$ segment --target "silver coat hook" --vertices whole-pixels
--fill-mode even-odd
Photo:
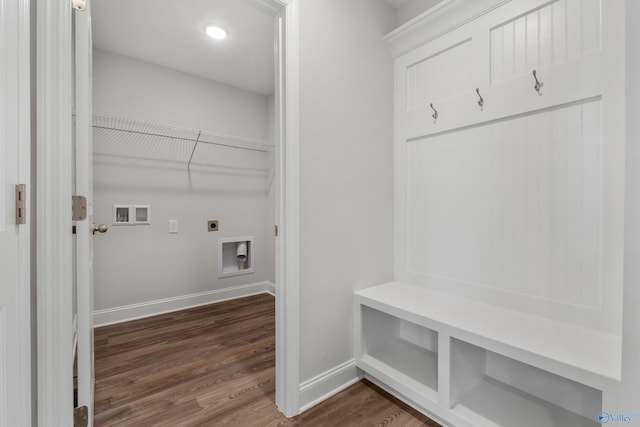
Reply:
[[[540,82],[537,77],[537,71],[535,70],[533,70],[532,74],[533,74],[535,81],[535,85],[534,87],[536,91],[540,94],[540,90],[543,85],[544,84]]]
[[[479,88],[476,88],[477,96],[478,94],[479,99],[477,103],[480,107],[483,107],[484,103],[484,100],[479,91]]]
[[[438,119],[438,115],[439,115],[437,110],[434,107],[432,102],[430,105],[431,109],[435,112],[432,115],[433,119],[436,120]]]

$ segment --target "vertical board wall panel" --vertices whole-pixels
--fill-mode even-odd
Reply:
[[[7,402],[8,393],[7,386],[8,382],[7,369],[7,349],[6,342],[7,344],[6,323],[6,312],[5,307],[0,307],[0,427],[8,427],[7,422],[8,424],[7,415],[8,417]]]
[[[582,195],[581,180],[582,172],[582,156],[580,144],[582,137],[581,112],[577,109],[571,109],[567,111],[567,169],[566,173],[567,177],[567,190],[566,215],[568,219],[566,232],[568,241],[581,241],[581,225],[582,213],[580,209],[580,198]],[[580,251],[567,251],[568,262],[567,269],[567,280],[564,287],[565,292],[563,296],[566,300],[573,295],[580,295],[580,289],[579,285],[581,278],[581,273],[582,265]]]
[[[600,248],[602,247],[601,236],[602,229],[601,224],[601,178],[602,174],[601,161],[600,103],[584,103],[582,110],[582,152],[583,156],[582,183],[582,252],[583,265],[581,282],[587,285],[581,287],[581,299],[585,305],[600,307],[602,302],[601,295],[602,287],[593,285],[601,282],[601,257]],[[591,238],[595,234],[597,239]]]
[[[491,78],[493,82],[505,81],[504,70],[505,69],[503,61],[504,55],[500,53],[504,52],[504,29],[502,27],[491,30],[490,40],[490,44],[492,52],[490,56],[491,60]],[[526,42],[526,38],[520,37],[521,40]]]
[[[600,11],[600,0],[582,0],[580,4],[582,8],[582,55],[584,55],[600,50],[601,46],[600,39],[601,26]]]
[[[547,67],[551,65],[553,53],[552,51],[553,41],[552,24],[553,26],[552,9],[552,5],[540,9],[538,15],[539,21],[539,35],[538,39],[539,49],[539,59],[538,63],[540,67]]]
[[[625,11],[621,2],[596,0],[496,0],[494,10],[487,7],[474,19],[466,17],[474,2],[460,2],[460,24],[447,30],[427,25],[417,26],[402,48],[396,45],[396,130],[395,147],[396,207],[395,280],[558,321],[615,334],[620,334],[623,280],[624,194],[624,75],[623,34],[619,22]],[[430,102],[439,112],[438,119],[431,118]],[[534,87],[534,68],[543,87]],[[476,87],[484,98],[484,105],[479,107]],[[400,32],[389,38],[401,40]]]
[[[498,25],[491,30],[491,80],[494,84],[520,77],[534,69],[552,66],[596,52],[601,49],[601,0],[556,0],[526,14]]]
[[[518,290],[517,286],[513,291],[528,295],[537,295],[535,288],[537,282],[542,286],[539,267],[541,261],[540,254],[540,240],[541,236],[540,219],[536,214],[541,210],[540,201],[540,186],[541,176],[539,172],[541,145],[545,142],[539,138],[539,130],[538,115],[530,115],[522,119],[523,123],[519,125],[525,132],[523,140],[526,148],[526,155],[523,161],[526,178],[524,185],[512,193],[511,197],[518,197],[518,193],[524,193],[526,200],[526,209],[520,223],[514,215],[517,225],[525,230],[526,236],[524,243],[526,252],[522,258],[524,268],[521,272],[528,272],[520,275],[520,279],[525,283]],[[504,180],[510,177],[503,177]]]
[[[9,143],[6,139],[4,130],[7,129],[8,125],[5,121],[6,114],[5,109],[4,102],[0,102],[0,233],[6,229],[6,210],[7,212],[6,201],[7,195],[6,190],[9,185],[7,181],[8,177],[7,158],[8,153],[6,145]],[[8,95],[5,91],[4,85],[0,83],[0,101],[4,99],[8,99]],[[5,76],[5,67],[0,67],[0,82],[4,82],[8,80]],[[4,52],[4,47],[5,43],[0,42],[0,59],[4,59],[6,56]],[[2,11],[0,3],[0,14]],[[3,35],[0,31],[0,36],[4,36]]]
[[[552,35],[552,47],[551,64],[557,64],[563,62],[567,56],[567,29],[566,2],[554,2],[551,6],[551,15],[552,23],[551,27]]]
[[[567,29],[567,58],[577,58],[581,56],[582,50],[582,31],[581,6],[584,0],[566,0],[566,13],[567,17],[566,21]]]
[[[514,47],[514,70],[513,75],[518,76],[524,75],[528,72],[527,65],[527,51],[526,47],[527,45],[526,28],[527,28],[525,20],[520,19],[514,21]],[[498,53],[501,50],[497,49]]]
[[[525,36],[527,41],[527,49],[526,53],[527,63],[526,69],[529,70],[536,68],[538,64],[539,49],[538,48],[539,36],[538,32],[539,28],[538,21],[538,12],[534,12],[524,17],[520,18],[525,20],[526,24],[526,32]],[[507,80],[518,76],[505,76],[505,80]],[[500,55],[499,51],[494,52],[492,48],[492,54]]]
[[[551,124],[553,117],[553,113],[545,113],[537,116],[538,119],[536,124],[538,132],[537,139],[540,152],[538,173],[539,173],[539,190],[540,205],[538,218],[539,238],[539,242],[545,242],[547,245],[539,244],[537,248],[537,255],[540,280],[539,290],[534,283],[532,289],[534,296],[537,291],[540,295],[551,296],[551,266],[553,262],[551,255],[553,251],[551,229],[552,219],[557,211],[552,203],[554,190],[557,186],[553,183],[552,178],[553,170],[552,153],[553,149],[551,136],[552,132]]]
[[[514,22],[507,22],[503,27],[502,59],[503,71],[504,76],[510,76],[514,75],[515,69],[514,59],[515,59],[514,27]]]
[[[566,250],[568,239],[567,230],[569,220],[566,210],[557,210],[552,213],[551,222],[551,255],[550,290],[549,294],[552,299],[562,301],[567,299],[570,293],[565,291],[570,283],[567,279],[568,254]],[[559,109],[552,112],[551,139],[552,150],[551,155],[551,172],[550,180],[557,185],[552,194],[551,204],[555,206],[566,205],[568,195],[567,190],[568,180],[565,166],[568,162],[567,147],[566,143],[568,136],[566,123],[568,123],[567,109]]]
[[[558,107],[407,142],[407,271],[453,283],[463,283],[592,308],[601,308],[601,195],[601,169],[600,98]]]
[[[472,58],[471,51],[473,42],[469,39],[461,42],[431,56],[407,68],[407,111],[428,107],[430,103],[452,97],[468,90],[472,85],[471,72]]]

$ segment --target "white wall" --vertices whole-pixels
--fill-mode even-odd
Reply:
[[[111,225],[109,232],[95,238],[95,310],[101,310],[204,292],[273,279],[273,254],[267,255],[266,227],[267,213],[266,174],[226,169],[211,169],[188,172],[187,166],[96,155],[94,159],[94,189],[95,223]],[[267,141],[268,97],[266,97],[118,55],[98,50],[94,54],[94,111],[99,114],[130,118],[190,128],[215,131]],[[218,279],[218,238],[254,235],[255,274]],[[151,226],[112,226],[112,204],[139,204],[151,206]],[[168,234],[168,222],[171,218],[179,220],[179,234]],[[207,220],[220,220],[220,232],[207,232]]]
[[[276,209],[276,189],[277,185],[276,181],[275,160],[275,151],[272,151],[268,160],[269,164],[269,169],[267,178],[266,219],[266,243],[267,247],[265,252],[266,258],[267,277],[270,282],[275,283],[275,240],[274,227],[276,223],[275,215]],[[267,107],[267,142],[270,144],[275,144],[275,95],[268,96]]]
[[[309,0],[300,2],[300,242],[301,381],[305,381],[353,358],[353,291],[393,279],[393,77],[392,60],[383,36],[395,26],[393,8],[381,0]]]
[[[222,84],[101,50],[95,49],[93,56],[94,84],[93,88],[94,104],[94,113],[155,122],[194,129],[215,131],[265,141],[267,133],[267,97]]]
[[[115,164],[96,157],[94,164],[94,219],[97,224],[107,224],[111,227],[107,234],[97,235],[94,241],[95,271],[95,309],[100,310],[198,293],[268,280],[264,210],[266,199],[263,175],[252,176],[205,172],[189,172],[184,168],[173,168],[163,164]],[[255,274],[218,279],[218,238],[244,236],[255,236]],[[151,225],[125,226],[111,226],[112,204],[145,204],[151,206]],[[179,220],[179,234],[168,234],[168,222],[171,218]],[[219,220],[220,232],[207,232],[207,220]]]
[[[272,94],[267,97],[266,124],[266,142],[270,144],[275,144],[275,96],[276,95]]]
[[[640,83],[637,78],[640,72],[640,56],[635,41],[640,39],[640,29],[637,24],[637,20],[640,16],[640,2],[633,0],[627,0],[625,4],[626,10],[626,35],[627,39],[626,50],[627,61],[626,72],[626,104],[627,108],[626,123],[626,183],[625,258],[623,333],[623,378],[622,387],[623,393],[619,408],[611,408],[612,411],[616,410],[636,413],[640,411],[640,357],[640,291],[640,149],[638,143],[640,136],[640,123],[637,119],[640,115]],[[633,425],[640,424],[640,418],[633,418]]]

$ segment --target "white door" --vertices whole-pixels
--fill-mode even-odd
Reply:
[[[89,426],[93,425],[94,377],[93,314],[93,205],[92,188],[93,184],[92,155],[92,89],[91,85],[92,65],[91,53],[92,51],[90,17],[90,2],[87,2],[87,8],[83,11],[75,10],[75,38],[74,42],[75,56],[75,103],[76,107],[75,134],[75,194],[87,197],[87,219],[77,222],[76,247],[78,336],[78,406],[87,406],[89,415]]]
[[[19,183],[26,183],[29,176],[29,65],[21,56],[29,57],[28,2],[19,0],[0,1],[0,427],[17,426],[27,426],[31,424],[30,403],[30,374],[29,249],[28,225],[16,225],[15,185]]]

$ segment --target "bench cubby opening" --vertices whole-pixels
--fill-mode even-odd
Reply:
[[[419,402],[426,398],[433,402],[437,401],[438,383],[438,336],[437,332],[422,326],[393,316],[366,306],[362,306],[363,352],[360,364],[380,379],[386,382],[392,381],[394,387],[402,390],[413,399]]]
[[[455,414],[473,425],[510,426],[531,427],[544,425],[550,427],[593,427],[601,425],[597,422],[598,415],[602,410],[602,391],[590,387],[457,339],[451,338],[451,387],[451,409]]]

